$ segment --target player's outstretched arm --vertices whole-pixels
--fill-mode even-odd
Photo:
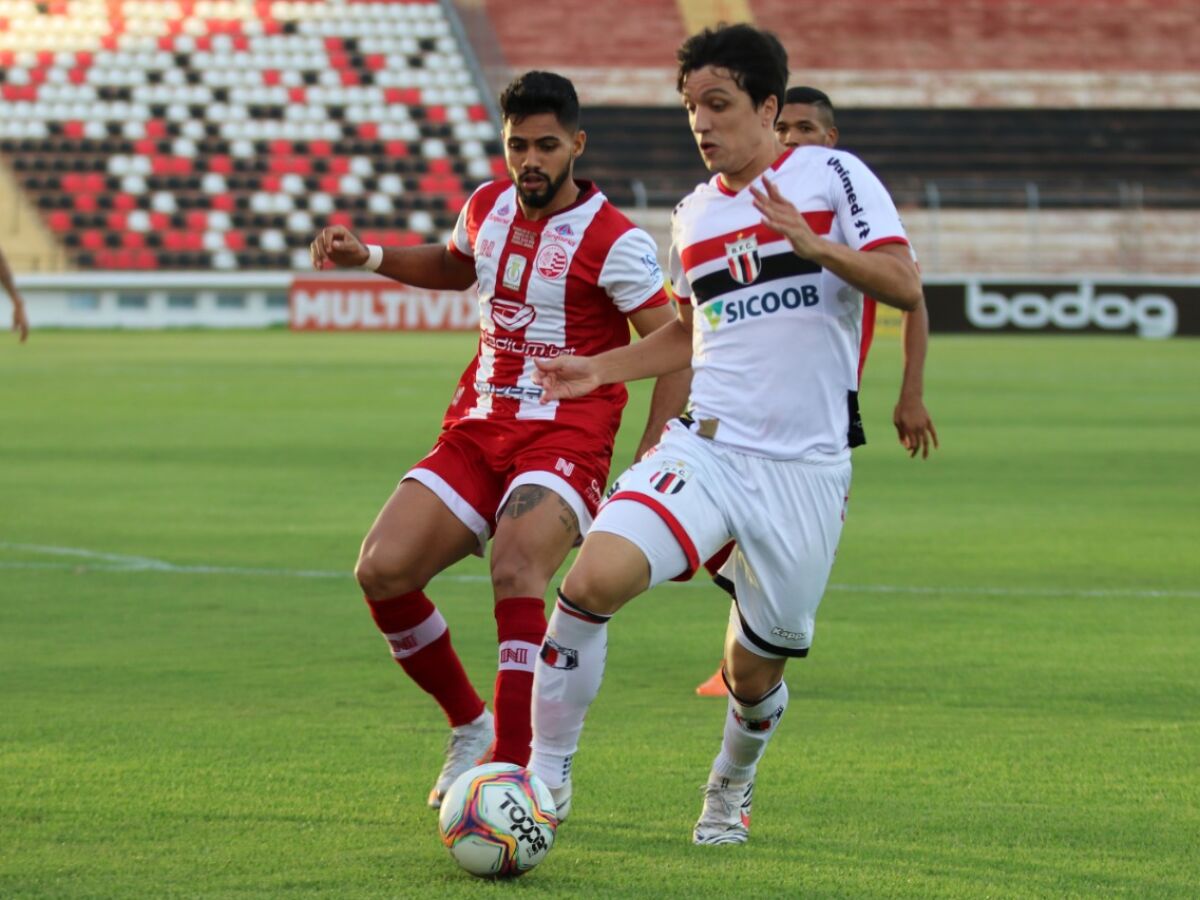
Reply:
[[[689,368],[691,360],[691,308],[681,306],[679,315],[642,340],[592,357],[566,355],[547,360],[535,359],[537,369],[531,377],[543,390],[541,403],[583,396],[602,385],[659,376]]]
[[[383,248],[381,264],[374,270],[379,274],[410,286],[438,290],[465,290],[477,279],[473,263],[456,256],[441,244],[428,244],[414,247],[396,248]],[[314,269],[323,269],[327,263],[340,268],[360,268],[368,262],[370,255],[368,247],[345,226],[329,226],[319,233],[309,247]]]
[[[685,409],[690,391],[692,371],[690,367],[659,376],[656,380],[652,395],[645,428],[633,458],[635,462],[661,440],[663,428],[669,420],[680,415]],[[643,340],[660,328],[670,324],[677,318],[674,303],[639,311],[630,316],[630,322]],[[691,312],[689,304],[686,309]],[[690,332],[690,322],[687,326]]]
[[[0,252],[0,283],[9,294],[13,306],[12,323],[12,329],[18,333],[20,342],[26,342],[28,335],[29,327],[23,299],[17,288],[11,271],[4,256]]]
[[[754,205],[763,216],[764,223],[788,238],[797,255],[815,262],[871,297],[901,310],[912,310],[922,301],[923,295],[919,274],[907,246],[897,243],[883,244],[866,251],[859,251],[816,235],[795,206],[785,198],[774,183],[764,177],[765,192],[751,185],[750,190],[755,199]]]
[[[928,343],[928,316],[923,300],[913,311],[902,313],[902,339],[904,355],[904,371],[899,399],[894,409],[893,420],[900,443],[914,459],[919,451],[923,459],[928,458],[931,444],[933,448],[939,447],[936,429],[923,401],[923,376]]]

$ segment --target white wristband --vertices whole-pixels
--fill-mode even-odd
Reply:
[[[368,255],[367,259],[359,268],[371,271],[377,271],[383,263],[383,250],[382,246],[374,244],[367,244]]]

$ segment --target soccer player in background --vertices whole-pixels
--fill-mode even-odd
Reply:
[[[893,412],[893,421],[900,443],[914,459],[919,451],[923,459],[928,459],[930,445],[938,447],[937,432],[923,401],[923,380],[928,341],[928,315],[923,301],[914,310],[901,312],[901,326],[904,366],[899,398]],[[835,147],[839,136],[833,105],[828,95],[815,88],[802,86],[787,89],[782,110],[775,124],[775,133],[784,147],[814,146]],[[865,297],[863,312],[863,337],[858,365],[860,382],[874,332],[876,304],[873,298]],[[732,582],[718,572],[733,549],[729,544],[704,564],[717,584],[728,592],[732,590]],[[698,696],[724,697],[729,693],[719,667],[713,675],[695,688]]]
[[[484,183],[467,200],[449,244],[385,249],[365,245],[343,226],[323,229],[311,246],[314,266],[364,267],[403,283],[423,288],[465,290],[475,284],[480,308],[479,351],[458,382],[434,449],[405,474],[364,540],[355,572],[373,617],[402,669],[441,705],[452,728],[444,765],[427,800],[436,809],[455,778],[482,758],[524,765],[529,757],[532,668],[545,631],[545,593],[551,577],[588,527],[601,501],[626,392],[616,384],[583,398],[540,403],[541,389],[532,382],[535,360],[576,353],[593,354],[630,343],[630,323],[643,336],[674,319],[652,239],[615,209],[593,183],[574,179],[572,166],[586,146],[575,89],[567,79],[549,72],[529,72],[513,81],[500,96],[506,164],[511,180]],[[491,537],[490,570],[500,654],[492,714],[471,684],[452,645],[444,619],[424,591],[432,577],[472,553],[481,555]],[[659,380],[639,454],[654,443],[667,419],[684,406],[688,376],[685,371]]]
[[[735,24],[694,34],[679,49],[678,85],[698,148],[713,177],[678,204],[672,220],[671,277],[680,301],[678,319],[631,347],[537,362],[545,402],[580,397],[611,384],[692,367],[691,417],[672,421],[657,447],[618,478],[559,591],[535,673],[531,767],[561,798],[571,795],[571,766],[587,709],[598,692],[605,665],[608,621],[628,600],[663,581],[690,571],[733,538],[738,545],[728,568],[737,590],[725,639],[724,668],[730,691],[722,744],[707,780],[703,809],[692,835],[696,844],[742,843],[747,840],[756,766],[788,705],[785,664],[810,652],[815,614],[834,560],[850,485],[850,456],[864,294],[906,311],[922,303],[921,281],[893,202],[874,174],[852,154],[816,146],[781,151],[773,129],[788,79],[786,51],[772,34]]]
[[[13,306],[12,319],[12,329],[18,333],[20,342],[25,342],[28,336],[29,326],[23,298],[16,286],[12,273],[2,252],[0,252],[0,283],[8,293]]]

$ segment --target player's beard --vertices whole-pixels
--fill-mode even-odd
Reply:
[[[557,179],[551,179],[542,172],[536,173],[547,179],[547,185],[543,190],[528,192],[521,188],[519,178],[515,180],[518,195],[523,205],[529,208],[540,209],[549,205],[557,194],[571,173],[571,167],[568,165]]]

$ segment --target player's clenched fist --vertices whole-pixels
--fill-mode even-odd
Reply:
[[[568,354],[545,360],[535,359],[536,368],[531,376],[534,383],[542,388],[541,404],[557,400],[582,397],[600,386],[601,382],[595,362],[592,358]]]
[[[320,232],[310,246],[310,252],[314,268],[321,270],[327,261],[338,267],[348,268],[359,267],[367,261],[369,254],[367,247],[346,227],[337,225],[327,227]]]

